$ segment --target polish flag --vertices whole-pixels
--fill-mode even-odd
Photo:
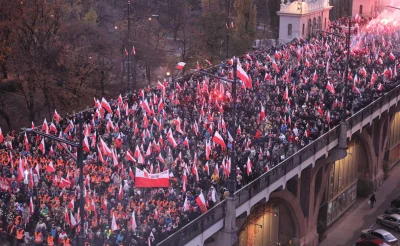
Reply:
[[[46,172],[50,172],[49,173],[55,172],[55,169],[52,163],[52,161],[50,161],[50,162],[46,168]]]
[[[149,174],[147,171],[143,171],[137,168],[136,167],[135,176],[135,183],[136,187],[140,188],[161,187],[168,187],[170,186],[169,181],[169,174],[168,170],[158,173],[153,174]]]
[[[118,227],[116,221],[115,215],[113,214],[112,218],[111,231],[119,230],[118,229]]]
[[[30,215],[33,215],[34,211],[34,206],[32,198],[32,195],[30,198],[30,203],[29,207],[30,211]]]
[[[20,157],[19,161],[18,174],[17,181],[20,181],[24,179],[24,168],[22,163],[22,159]]]
[[[111,150],[100,136],[100,147],[102,151],[103,154],[105,155],[112,156],[112,152]]]
[[[38,149],[41,150],[42,154],[45,154],[45,147],[44,138],[42,138],[40,143]]]
[[[105,98],[103,97],[101,102],[101,106],[105,109],[106,109],[108,113],[112,113],[111,107]]]
[[[389,56],[391,60],[392,59],[394,62],[396,59],[396,58],[392,52],[391,52]]]
[[[333,85],[334,84],[329,83],[331,82],[329,80],[326,87],[327,90],[333,94],[335,94],[335,89]]]
[[[205,167],[205,172],[206,170],[208,177],[210,175],[209,172],[209,164],[210,163],[206,162]]]
[[[273,61],[272,65],[276,72],[276,73],[280,73],[280,70],[276,62],[274,61]]]
[[[226,149],[226,145],[223,139],[219,133],[218,132],[217,130],[214,135],[212,140],[217,144],[218,144],[223,148],[221,149]]]
[[[108,208],[107,199],[103,199],[103,201],[101,205],[101,208],[107,213],[108,212]]]
[[[239,61],[237,63],[237,77],[241,80],[242,80],[246,88],[250,88],[251,86],[251,82],[249,77],[248,76],[248,75],[243,69]]]
[[[261,110],[260,114],[259,118],[260,116],[260,121],[264,121],[263,120],[265,117],[265,110],[264,106],[261,106]]]
[[[164,164],[164,160],[161,154],[162,153],[160,153],[157,158],[160,162]]]
[[[133,210],[131,220],[131,227],[132,231],[135,231],[137,227],[135,216],[135,212]]]
[[[209,66],[212,66],[211,62],[209,60],[205,59],[205,60]]]
[[[371,82],[369,82],[373,85],[376,81],[378,77],[374,70],[373,71],[371,77]]]
[[[4,140],[4,138],[1,128],[0,129],[0,142],[1,144]],[[26,134],[25,132],[25,136],[26,138]]]
[[[123,188],[121,187],[123,187],[121,183],[120,185],[118,194],[118,198],[121,202],[122,201],[123,195]]]
[[[380,83],[379,82],[378,89],[380,91],[384,90],[383,89],[383,85]]]
[[[214,168],[214,175],[215,173],[218,177],[219,175],[219,171],[218,164],[216,164]]]
[[[151,115],[152,114],[152,110],[151,112],[147,99],[143,100],[142,100],[140,104],[143,109],[145,110],[148,115]]]
[[[206,141],[206,160],[207,160],[211,159],[209,158],[211,151],[211,145],[209,141]]]
[[[183,183],[182,189],[185,193],[186,191],[186,187],[187,179],[186,168],[184,168],[183,173],[182,179]]]
[[[252,164],[248,156],[247,166],[246,164],[246,170],[248,176],[252,171]]]
[[[268,81],[267,80],[272,78],[269,73],[266,72],[265,74],[264,81]]]
[[[196,177],[196,181],[198,182],[199,181],[199,177],[198,173],[197,166],[198,165],[194,164],[192,166],[192,172]]]
[[[42,129],[44,133],[49,134],[49,130],[48,126],[47,121],[48,120],[44,119],[44,122],[42,126]]]
[[[126,154],[126,159],[129,161],[136,162],[136,161],[132,156],[130,153],[130,151],[127,151]]]
[[[171,129],[169,129],[169,131],[167,135],[168,140],[173,147],[174,148],[178,147],[177,146],[177,144],[173,136]]]
[[[318,74],[317,76],[316,69],[313,76],[313,82],[316,83],[318,79]]]
[[[59,114],[58,114],[56,110],[55,111],[53,115],[53,116],[57,123],[61,122],[60,121],[60,117],[61,118]]]
[[[90,149],[87,137],[85,136],[83,140],[83,150],[88,153],[90,150]]]
[[[159,80],[157,84],[157,89],[162,89],[160,90],[165,91],[165,87]]]
[[[305,64],[308,68],[310,67],[310,63],[306,57]]]
[[[97,148],[98,152],[97,150],[98,156],[98,158],[101,163],[104,163],[104,161],[101,150],[100,149],[98,145]]]
[[[186,137],[183,143],[189,150],[189,142],[187,137]]]
[[[181,62],[179,62],[176,67],[176,69],[181,70],[183,69],[186,64],[187,63]]]
[[[286,85],[286,88],[284,92],[283,98],[284,100],[288,100],[288,95],[289,97],[288,92],[288,88]]]
[[[201,213],[203,213],[207,211],[207,207],[205,206],[207,206],[206,201],[204,197],[203,193],[200,193],[200,194],[195,200],[199,207],[200,207]]]
[[[71,184],[70,181],[67,180],[63,178],[61,178],[59,185],[60,188],[65,188],[63,187],[68,188],[69,188]]]
[[[70,213],[70,224],[72,229],[77,223],[76,220],[73,215],[71,211]]]

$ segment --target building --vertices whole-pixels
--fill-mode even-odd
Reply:
[[[383,10],[384,6],[394,4],[394,0],[331,0],[330,3],[334,8],[330,12],[330,16],[331,20],[350,15],[354,16],[358,14],[365,17],[373,17],[378,13]]]
[[[290,0],[281,0],[281,4],[280,9],[277,13],[280,18],[279,37],[279,42],[288,42],[296,38],[309,36],[317,30],[325,30],[328,26],[329,17],[329,13],[332,8],[328,0],[300,0],[291,2]]]

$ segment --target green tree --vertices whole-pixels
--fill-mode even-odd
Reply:
[[[234,5],[236,12],[235,30],[234,45],[234,53],[238,52],[242,53],[247,50],[251,48],[252,42],[255,36],[256,30],[256,24],[257,12],[256,7],[253,2],[253,0],[235,0]]]

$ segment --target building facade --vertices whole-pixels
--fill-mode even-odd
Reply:
[[[329,12],[332,8],[328,0],[300,0],[291,2],[290,0],[281,0],[281,4],[280,9],[277,13],[280,18],[279,37],[279,42],[288,42],[296,38],[309,36],[318,30],[325,30],[328,26],[329,16]]]

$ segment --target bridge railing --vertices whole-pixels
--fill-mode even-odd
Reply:
[[[312,156],[332,142],[339,138],[340,132],[340,127],[339,124],[318,138],[314,141],[298,151],[294,154],[281,162],[259,177],[234,193],[237,198],[236,203],[236,207],[241,205],[279,179],[284,176],[290,171]],[[179,246],[184,245],[190,241],[212,225],[225,217],[225,210],[226,200],[224,200],[185,226],[180,229],[158,244],[158,246]],[[400,85],[399,85],[362,109],[347,119],[348,127],[349,129],[361,122],[365,119],[369,118],[371,114],[393,99],[400,95]]]

